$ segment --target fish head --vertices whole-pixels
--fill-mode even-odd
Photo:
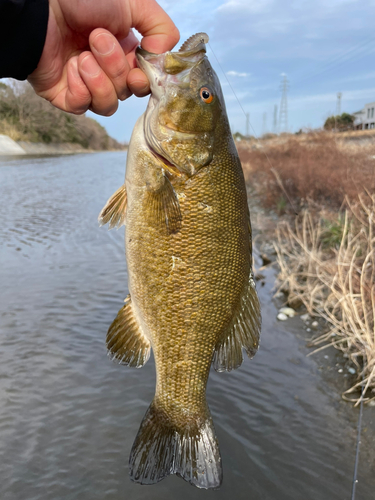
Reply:
[[[209,37],[203,33],[199,33],[189,38],[182,46],[178,52],[168,52],[161,54],[150,53],[139,47],[136,51],[137,62],[140,67],[146,74],[150,82],[151,95],[145,116],[144,129],[145,138],[148,145],[154,153],[174,166],[182,173],[191,176],[212,160],[216,128],[222,116],[226,119],[225,106],[220,84],[218,78],[206,56],[206,45]]]

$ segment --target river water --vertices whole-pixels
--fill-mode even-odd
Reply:
[[[153,396],[155,380],[153,359],[139,371],[112,363],[106,355],[105,334],[127,294],[127,276],[124,256],[123,229],[109,232],[97,225],[97,215],[107,199],[123,182],[126,153],[102,153],[67,157],[0,159],[0,252],[1,258],[0,283],[0,399],[0,500],[187,499],[322,500],[349,499],[353,474],[358,410],[341,400],[339,392],[325,381],[319,365],[313,357],[306,358],[307,348],[295,322],[278,323],[271,294],[274,278],[273,271],[267,271],[265,285],[259,288],[263,311],[263,331],[260,351],[252,361],[247,360],[240,369],[228,374],[211,373],[208,388],[208,398],[221,448],[225,480],[220,491],[200,491],[174,476],[152,486],[141,486],[130,481],[128,475],[128,456],[141,420]],[[363,435],[356,500],[375,499],[375,479],[372,446]]]

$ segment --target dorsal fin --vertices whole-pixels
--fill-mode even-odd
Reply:
[[[198,51],[202,50],[206,51],[205,44],[207,44],[209,40],[208,34],[202,32],[193,35],[186,40],[181,47],[178,52],[193,51]]]

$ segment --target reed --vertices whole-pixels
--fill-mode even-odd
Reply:
[[[356,201],[346,196],[346,208],[335,217],[324,211],[317,211],[315,206],[306,208],[295,220],[294,225],[285,221],[279,223],[275,245],[280,272],[279,277],[279,289],[287,291],[289,304],[302,303],[311,315],[323,318],[327,325],[327,331],[312,341],[317,351],[331,345],[345,353],[353,362],[357,368],[357,382],[343,394],[344,399],[360,404],[361,396],[357,394],[363,383],[365,387],[363,399],[367,403],[375,398],[375,254],[374,247],[375,195],[367,191],[358,195]]]

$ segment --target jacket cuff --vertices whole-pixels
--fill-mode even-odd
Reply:
[[[7,77],[11,77],[20,80],[24,80],[36,69],[43,51],[47,30],[49,11],[49,5],[48,0],[25,0],[22,7],[17,14],[9,19],[2,19],[0,22],[0,78]]]

